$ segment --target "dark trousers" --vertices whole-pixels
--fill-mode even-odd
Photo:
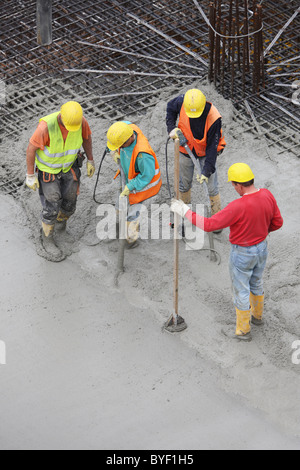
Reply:
[[[56,175],[40,171],[39,170],[38,175],[40,186],[39,193],[42,205],[42,220],[45,224],[52,225],[54,224],[60,211],[65,215],[69,217],[74,214],[76,209],[77,197],[79,193],[80,178],[81,174],[79,168],[72,168],[69,172],[65,173],[62,172]]]

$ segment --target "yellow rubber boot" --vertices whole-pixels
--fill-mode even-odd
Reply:
[[[179,196],[180,200],[181,200],[186,204],[188,205],[191,204],[191,189],[187,192],[180,192]]]
[[[138,243],[140,227],[140,222],[138,221],[130,221],[132,222],[127,222],[127,243],[128,243],[127,247],[130,248],[134,248],[138,246],[139,242]]]
[[[58,213],[57,220],[59,222],[61,222],[68,221],[69,217],[70,216],[68,216],[61,211]]]
[[[56,230],[60,232],[62,232],[66,230],[66,226],[68,219],[69,221],[69,216],[65,215],[64,213],[60,211],[57,217]]]
[[[221,201],[220,194],[219,194],[215,196],[210,196],[211,208],[211,214],[212,216],[216,214],[221,211]],[[218,234],[222,232],[222,229],[221,229],[213,232],[213,233]]]
[[[262,325],[263,323],[264,302],[264,295],[262,295],[256,296],[250,292],[250,298],[251,312],[252,318],[251,320],[253,324],[258,325]]]
[[[42,223],[42,227],[44,236],[47,238],[52,237],[54,230],[54,225],[50,225],[46,224],[43,222]]]
[[[251,314],[250,310],[244,311],[240,310],[236,307],[237,320],[236,331],[235,335],[236,339],[238,339],[246,341],[251,341],[251,326],[250,322],[251,318]]]
[[[211,210],[212,216],[216,214],[221,211],[221,201],[220,194],[219,194],[215,196],[210,196],[211,208]]]
[[[54,225],[49,225],[42,222],[42,240],[45,251],[51,256],[53,261],[59,260],[60,261],[63,255],[61,250],[56,246],[53,235],[54,235]]]

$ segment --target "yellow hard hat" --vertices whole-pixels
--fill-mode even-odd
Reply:
[[[189,118],[199,118],[203,113],[205,108],[206,102],[206,98],[205,96],[200,90],[196,89],[191,89],[185,94],[184,101],[184,108],[186,113]]]
[[[107,133],[107,147],[112,151],[114,151],[122,147],[123,144],[132,136],[134,132],[131,126],[122,121],[117,121],[119,122],[114,123],[109,129]]]
[[[82,124],[83,112],[82,108],[80,104],[74,101],[70,101],[61,106],[61,118],[64,126],[67,130],[71,132],[75,132],[79,130]]]
[[[251,169],[248,164],[242,163],[236,163],[231,166],[228,171],[228,179],[229,183],[231,181],[239,183],[245,183],[253,180],[254,179],[254,175]]]

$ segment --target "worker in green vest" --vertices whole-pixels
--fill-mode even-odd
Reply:
[[[42,239],[44,248],[50,256],[53,261],[62,259],[63,254],[54,242],[54,229],[58,232],[65,231],[67,221],[76,209],[77,198],[79,191],[81,173],[80,169],[81,165],[77,157],[82,146],[87,156],[87,173],[90,178],[94,175],[95,167],[93,155],[91,131],[87,121],[83,116],[83,111],[81,105],[74,101],[69,101],[62,106],[60,112],[56,112],[40,119],[39,125],[30,139],[26,155],[27,165],[26,186],[33,190],[39,189],[39,193],[42,205]]]

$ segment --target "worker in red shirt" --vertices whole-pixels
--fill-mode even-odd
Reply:
[[[266,265],[268,250],[266,238],[268,234],[281,228],[283,224],[283,220],[275,199],[268,189],[257,189],[254,184],[254,175],[250,167],[243,163],[236,163],[229,168],[228,179],[241,197],[231,203],[225,208],[210,218],[206,218],[191,211],[189,207],[183,201],[173,200],[171,210],[183,217],[187,218],[190,222],[206,232],[210,232],[230,227],[230,241],[232,245],[229,263],[233,294],[237,317],[237,325],[234,338],[251,341],[251,316],[253,324],[261,325],[264,307],[263,273]]]

